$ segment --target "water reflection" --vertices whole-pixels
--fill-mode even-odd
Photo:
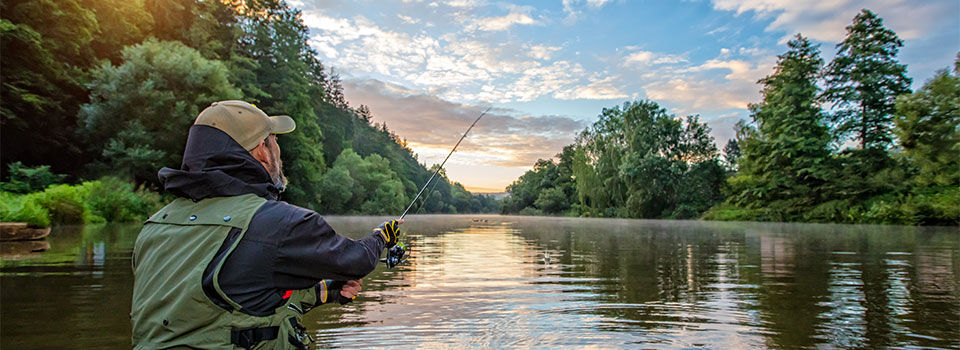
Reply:
[[[365,280],[363,296],[351,305],[323,307],[308,314],[306,322],[321,347],[618,347],[792,348],[797,347],[925,347],[960,348],[960,237],[956,228],[915,228],[870,226],[761,224],[470,216],[412,216],[404,226],[412,255],[408,263],[390,271],[381,267]],[[129,255],[139,225],[57,227],[42,247],[2,244],[0,348],[129,348],[129,306],[132,284]],[[359,237],[384,218],[370,217],[334,217],[329,219],[337,231]]]

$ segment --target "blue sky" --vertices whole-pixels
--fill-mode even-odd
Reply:
[[[421,0],[371,1],[305,0],[289,2],[301,10],[320,60],[341,76],[350,105],[368,105],[376,118],[404,137],[425,164],[440,162],[472,119],[489,105],[494,108],[448,163],[448,176],[475,191],[501,191],[540,158],[550,158],[594,120],[601,110],[630,100],[651,98],[678,115],[699,114],[711,127],[720,149],[732,135],[735,121],[748,117],[747,104],[760,100],[757,80],[769,74],[788,37],[799,32],[821,44],[822,55],[829,60],[855,14],[862,8],[872,9],[906,42],[899,56],[917,88],[937,70],[950,66],[960,47],[960,2],[954,0],[932,1],[879,0],[871,1],[721,0],[682,1],[572,0],[506,2],[477,0]]]

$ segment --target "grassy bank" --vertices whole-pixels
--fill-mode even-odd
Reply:
[[[807,210],[797,210],[802,207],[786,201],[767,203],[762,207],[741,207],[728,204],[721,204],[713,207],[703,214],[702,220],[733,221],[767,221],[868,224],[921,225],[932,225],[953,226],[960,225],[960,188],[945,186],[941,187],[922,188],[906,194],[885,194],[861,201],[853,200],[832,200],[815,206]]]
[[[161,195],[148,190],[135,188],[133,184],[111,177],[105,177],[94,181],[86,181],[76,185],[62,184],[49,185],[43,190],[24,194],[5,191],[0,191],[0,221],[9,222],[26,222],[34,226],[46,226],[64,224],[78,224],[112,222],[126,222],[143,220],[162,206]]]

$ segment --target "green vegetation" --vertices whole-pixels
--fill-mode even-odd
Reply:
[[[13,0],[0,3],[0,36],[3,50],[0,143],[3,150],[3,190],[18,193],[45,191],[23,200],[16,212],[35,213],[34,204],[51,211],[46,215],[55,223],[126,220],[136,217],[158,196],[146,192],[159,190],[156,170],[180,165],[188,128],[198,113],[212,102],[227,99],[245,99],[271,114],[288,114],[297,122],[297,132],[279,137],[285,171],[290,183],[282,199],[326,213],[399,213],[432,173],[384,123],[377,123],[366,106],[350,107],[344,99],[339,79],[325,68],[308,45],[308,32],[299,11],[280,0],[248,1],[150,0]],[[460,213],[497,211],[494,199],[471,194],[442,175],[423,207],[423,212]],[[105,186],[127,186],[116,193],[91,185],[48,187],[65,180],[78,181],[118,175],[125,180],[101,180]],[[40,176],[52,172],[70,174],[71,178]],[[80,190],[99,191],[100,196],[85,196]],[[38,169],[38,174],[25,174],[23,168]]]
[[[59,184],[51,185],[42,191],[25,194],[0,191],[0,221],[9,222],[26,222],[31,225],[43,227],[53,224],[72,224],[139,221],[144,219],[162,206],[160,195],[142,188],[136,190],[133,184],[111,177],[104,177],[99,180],[83,182],[77,185]],[[9,185],[9,183],[0,183],[0,185]]]
[[[736,137],[726,144],[722,162],[705,126],[692,116],[681,121],[650,101],[628,102],[621,108],[604,109],[597,122],[553,160],[542,160],[507,188],[510,196],[503,200],[502,213],[570,215],[645,218],[702,218],[708,220],[751,221],[785,221],[933,225],[960,225],[960,56],[952,74],[945,69],[916,92],[910,94],[906,67],[895,59],[902,42],[872,11],[864,10],[855,17],[833,60],[825,65],[818,48],[799,34],[788,43],[788,51],[781,55],[772,74],[760,80],[762,101],[749,106],[751,121],[736,124]]]
[[[719,162],[717,150],[709,136],[709,128],[692,115],[680,120],[652,101],[640,101],[604,110],[597,121],[580,135],[577,144],[568,146],[558,155],[559,163],[549,160],[540,160],[535,166],[507,188],[510,196],[503,201],[502,213],[579,215],[601,217],[660,218],[694,218],[721,199],[720,188],[724,178],[724,171]]]

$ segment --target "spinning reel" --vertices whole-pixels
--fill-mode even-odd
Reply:
[[[389,249],[385,258],[379,260],[386,263],[387,267],[391,269],[394,267],[403,263],[408,259],[407,252],[403,243],[399,241],[396,245]]]

